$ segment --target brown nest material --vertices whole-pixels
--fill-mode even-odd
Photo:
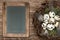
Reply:
[[[42,2],[40,9],[39,7],[33,15],[33,21],[34,27],[36,30],[37,35],[41,38],[41,37],[44,38],[52,38],[47,36],[41,35],[40,35],[43,30],[42,29],[41,24],[43,23],[42,19],[40,22],[38,19],[39,14],[40,15],[44,15],[44,12],[46,8],[49,8],[49,2],[47,1],[43,3]],[[59,2],[60,4],[60,2],[56,1],[53,2],[54,6],[55,7],[59,7],[60,6]]]

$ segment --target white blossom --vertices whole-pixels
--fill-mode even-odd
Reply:
[[[55,18],[55,20],[60,20],[59,16],[57,15],[53,18]]]
[[[44,20],[49,20],[49,15],[48,14],[44,14]]]
[[[46,25],[48,24],[44,23],[43,22],[42,26],[44,30],[46,29]]]
[[[49,21],[51,23],[55,23],[55,19],[54,18],[50,18]]]
[[[56,22],[55,27],[58,27],[59,23],[60,22]]]
[[[51,18],[55,16],[55,12],[51,12],[50,10],[49,15]]]
[[[48,30],[52,30],[56,27],[52,24],[48,24],[47,27]]]
[[[48,24],[48,20],[45,20],[44,23]]]

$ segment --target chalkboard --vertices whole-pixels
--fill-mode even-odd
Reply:
[[[7,6],[7,15],[6,13],[7,21],[7,33],[25,33],[26,31],[26,24],[25,26],[26,20],[26,14],[25,16],[26,11],[26,7],[24,6]]]

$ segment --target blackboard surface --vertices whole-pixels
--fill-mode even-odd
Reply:
[[[8,6],[7,9],[7,15],[6,13],[7,19],[7,33],[25,33],[26,29],[26,28],[25,25],[26,27],[25,23],[26,19],[25,18],[26,14],[25,16],[26,8],[25,6]]]

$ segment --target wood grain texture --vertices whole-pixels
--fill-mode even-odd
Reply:
[[[1,3],[2,6],[2,3],[7,2],[28,2],[30,4],[29,8],[30,6],[29,15],[30,17],[29,18],[30,26],[29,24],[29,29],[30,33],[29,31],[29,37],[14,37],[16,38],[12,37],[11,38],[7,37],[2,37],[3,35],[2,34],[2,30],[1,32],[0,30],[0,37],[1,37],[0,40],[60,40],[60,38],[48,38],[50,39],[39,37],[38,36],[36,33],[36,31],[32,23],[32,19],[31,21],[30,18],[31,20],[34,13],[36,10],[36,8],[38,8],[42,5],[40,4],[46,0],[0,0],[4,2]],[[59,0],[57,4],[60,5],[60,1]],[[2,22],[0,22],[0,25],[3,25],[2,24]],[[1,26],[1,30],[0,28],[1,31],[2,29],[3,26],[2,26]],[[5,9],[3,8],[5,7],[1,8],[1,9]],[[20,5],[20,4],[19,3],[19,5]],[[4,12],[3,11],[3,13],[4,13]]]

